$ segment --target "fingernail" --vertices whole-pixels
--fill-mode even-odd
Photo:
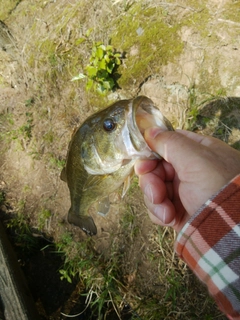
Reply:
[[[147,197],[150,202],[153,203],[153,192],[152,187],[150,183],[148,183],[144,189],[144,193]]]
[[[171,222],[167,223],[166,222],[166,210],[165,206],[159,205],[157,205],[154,209],[154,213],[157,218],[166,226],[174,226],[176,221],[175,217]]]
[[[164,225],[171,227],[175,225],[176,221],[175,217],[170,223]]]
[[[140,161],[136,161],[134,168],[135,172],[136,175],[139,176],[138,171],[139,166],[140,166],[142,165],[138,162]]]

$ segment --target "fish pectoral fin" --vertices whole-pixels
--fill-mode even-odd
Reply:
[[[75,214],[70,208],[68,215],[68,222],[77,226],[83,230],[83,231],[89,235],[96,235],[97,233],[97,228],[92,217],[91,216],[79,215]]]
[[[104,178],[105,180],[106,175],[89,175],[86,181],[85,182],[83,189],[83,191],[85,191],[90,188],[93,187],[95,187],[100,184],[103,180]]]
[[[67,176],[66,171],[66,167],[64,167],[61,172],[60,177],[61,180],[65,182],[67,182]]]
[[[110,204],[109,197],[107,196],[103,198],[98,201],[97,208],[97,213],[102,216],[104,217],[109,211],[110,207]]]

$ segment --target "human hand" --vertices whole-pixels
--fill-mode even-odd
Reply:
[[[139,177],[139,183],[141,188],[144,193],[144,199],[149,211],[150,218],[155,223],[162,225],[169,225],[179,232],[184,225],[195,212],[212,196],[217,192],[240,172],[240,152],[232,148],[223,142],[215,138],[199,135],[195,133],[182,130],[174,131],[162,131],[158,128],[150,128],[145,131],[145,139],[151,149],[163,157],[163,160],[139,160],[135,166],[135,172]]]

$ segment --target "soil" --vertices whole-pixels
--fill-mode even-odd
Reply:
[[[34,244],[28,251],[25,244],[18,242],[19,226],[13,225],[8,231],[27,279],[37,307],[42,319],[65,319],[64,314],[79,314],[85,309],[85,297],[79,294],[87,293],[82,281],[76,278],[70,283],[60,279],[59,271],[64,264],[64,255],[58,253],[55,246],[68,231],[72,236],[75,243],[85,241],[87,237],[80,229],[67,223],[67,213],[70,206],[69,192],[66,184],[60,180],[60,173],[63,166],[72,132],[91,114],[115,100],[142,94],[151,98],[175,127],[193,130],[203,134],[214,135],[239,149],[240,144],[240,77],[236,66],[240,64],[240,25],[232,12],[240,10],[235,1],[203,1],[199,7],[192,1],[167,2],[155,1],[142,1],[142,8],[161,8],[166,16],[169,26],[173,22],[180,24],[192,11],[195,17],[177,31],[184,49],[176,58],[143,73],[141,77],[128,79],[128,87],[123,86],[110,95],[102,97],[86,90],[84,84],[69,81],[82,69],[89,57],[89,46],[77,47],[75,39],[81,39],[91,27],[96,40],[106,40],[115,30],[112,22],[134,9],[136,1],[70,1],[33,1],[21,0],[1,16],[0,29],[0,113],[1,144],[0,157],[0,189],[2,196],[1,216],[7,228],[12,218],[25,216]],[[203,308],[208,294],[182,262],[174,255],[173,246],[176,235],[171,230],[159,228],[150,223],[141,193],[134,178],[133,183],[125,198],[121,201],[120,192],[111,196],[111,209],[106,218],[95,215],[94,220],[99,229],[93,245],[95,253],[104,257],[105,261],[110,260],[113,253],[121,257],[120,273],[126,290],[121,319],[151,319],[134,313],[134,296],[141,300],[153,298],[162,300],[164,281],[174,271],[192,294],[192,301],[186,304],[185,293],[177,292],[177,315],[169,313],[164,319],[201,319],[225,318],[211,301]],[[119,319],[110,302],[104,319]],[[87,308],[77,319],[100,319]],[[128,50],[137,60],[139,49],[136,44]],[[128,55],[118,73],[124,73]],[[194,291],[195,286],[199,286],[199,297]],[[201,18],[207,26],[202,29]],[[167,309],[170,302],[163,299]],[[166,248],[161,248],[160,239]]]

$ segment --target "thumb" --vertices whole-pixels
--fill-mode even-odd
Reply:
[[[163,131],[157,127],[153,127],[146,130],[145,131],[144,137],[146,141],[150,148],[164,158],[167,162],[171,163],[175,170],[178,171],[184,166],[193,161],[199,156],[200,157],[204,149],[211,144],[211,140],[205,137],[196,134],[181,130],[179,132],[175,131]]]

